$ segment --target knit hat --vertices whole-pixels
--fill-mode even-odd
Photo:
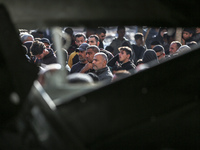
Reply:
[[[164,52],[164,47],[161,45],[157,45],[153,47],[153,50],[156,52]]]
[[[157,63],[158,63],[157,55],[156,54],[154,50],[150,49],[149,49],[145,51],[143,55],[143,63],[148,63],[154,61]]]
[[[77,49],[79,51],[86,51],[86,50],[89,45],[88,43],[84,43],[80,45]]]

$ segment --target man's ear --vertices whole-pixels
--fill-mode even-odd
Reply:
[[[99,47],[100,42],[98,40],[97,45]]]
[[[107,65],[107,61],[105,59],[103,63],[104,63],[104,67],[105,66]]]
[[[130,60],[131,55],[129,54],[127,54]]]

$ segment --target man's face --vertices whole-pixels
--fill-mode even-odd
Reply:
[[[101,32],[98,36],[100,41],[103,41],[105,38],[106,34],[102,33]]]
[[[43,59],[44,57],[44,50],[43,53],[36,55],[34,56],[38,58],[36,59]]]
[[[125,62],[129,60],[130,55],[128,54],[127,56],[126,51],[122,50],[120,50],[119,57],[119,61],[121,62]]]
[[[88,39],[88,44],[91,45],[96,45],[97,47],[97,43],[94,37],[92,37]]]
[[[138,38],[140,39],[135,40],[137,45],[143,45],[143,38]]]
[[[44,43],[44,44],[46,48],[46,49],[50,49],[51,47],[48,43]]]
[[[92,64],[93,64],[93,68],[94,70],[98,70],[104,68],[105,68],[105,61],[101,55],[97,55],[95,56],[94,56]]]
[[[97,54],[90,48],[86,50],[86,60],[90,63],[92,63],[94,55]]]
[[[78,55],[79,57],[79,61],[81,62],[85,62],[86,60],[86,51],[79,51]]]
[[[160,60],[165,57],[165,54],[162,52],[156,52],[156,53],[158,60]]]
[[[83,36],[79,37],[76,37],[75,43],[78,47],[85,42],[85,40]]]
[[[192,33],[186,32],[188,31],[183,31],[183,39],[187,40],[188,39],[191,37],[192,37]]]
[[[119,37],[123,38],[125,35],[125,30],[124,29],[120,29],[117,33],[118,33],[118,37]]]
[[[174,54],[177,50],[178,48],[176,43],[172,43],[174,44],[171,44],[169,50],[170,54]]]

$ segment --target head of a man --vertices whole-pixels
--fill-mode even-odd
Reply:
[[[132,51],[131,48],[127,47],[129,46],[123,46],[125,47],[120,47],[118,48],[120,53],[119,54],[119,61],[123,63],[125,63],[129,61],[132,55]]]
[[[194,30],[191,28],[184,28],[182,34],[183,39],[186,40],[190,39],[193,35],[194,34]]]
[[[89,45],[91,46],[87,47],[86,52],[86,60],[90,63],[92,63],[94,55],[99,52],[100,52],[99,46],[98,48],[96,45]]]
[[[86,42],[86,38],[85,34],[81,33],[77,33],[75,36],[75,43],[78,47],[82,44]]]
[[[124,26],[118,26],[117,29],[118,37],[119,39],[123,39],[124,35],[125,37],[125,31],[126,33],[125,28]]]
[[[36,41],[33,42],[30,48],[32,55],[36,56],[38,59],[42,59],[45,55],[44,56],[45,48],[46,48],[44,44],[45,43],[40,42],[36,40]]]
[[[78,52],[79,60],[81,63],[86,63],[87,62],[86,57],[86,50],[89,45],[90,44],[84,43],[80,45],[78,49],[77,47],[77,50],[79,53]]]
[[[169,53],[170,51],[170,55],[177,53],[176,52],[182,44],[178,41],[174,41],[170,44]]]
[[[99,41],[103,41],[105,39],[106,35],[106,30],[102,27],[98,27],[96,33],[99,38]]]
[[[98,70],[105,68],[107,64],[108,60],[107,55],[105,53],[99,52],[95,54],[93,60],[92,65],[93,63],[93,69],[97,71]]]
[[[142,33],[136,33],[134,37],[135,39],[136,45],[140,46],[143,45],[144,45],[144,37]]]
[[[96,35],[90,35],[88,39],[88,44],[90,45],[94,45],[99,46],[99,37]]]
[[[153,50],[155,51],[157,56],[158,60],[162,60],[161,59],[165,58],[165,54],[164,47],[161,45],[158,45],[154,46]]]
[[[45,38],[41,38],[39,41],[44,43],[44,44],[47,49],[51,48],[51,44],[49,40],[50,39]]]
[[[24,43],[28,41],[34,41],[34,39],[33,35],[26,33],[24,34],[22,34],[21,37],[21,42]]]

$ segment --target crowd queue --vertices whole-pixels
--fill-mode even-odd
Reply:
[[[134,34],[135,44],[131,44],[129,40],[125,38],[126,32],[125,26],[117,26],[117,37],[115,37],[109,45],[105,46],[104,41],[107,32],[104,27],[91,28],[87,28],[86,31],[74,34],[73,28],[67,26],[63,31],[71,37],[71,42],[70,46],[66,48],[63,46],[62,52],[66,63],[66,69],[71,83],[86,83],[90,82],[95,83],[102,81],[109,83],[125,77],[127,77],[144,69],[148,68],[152,65],[156,65],[162,63],[183,53],[190,51],[200,43],[200,28],[183,28],[181,37],[181,41],[176,40],[176,30],[172,31],[165,27],[155,28],[150,28],[147,33],[138,32]],[[47,67],[50,66],[58,66],[58,61],[57,57],[58,53],[53,42],[51,33],[38,30],[30,32],[20,32],[20,38],[24,52],[28,62],[36,64],[40,69],[40,75],[44,74],[46,71],[58,69],[60,67]],[[68,41],[64,37],[62,40],[63,45]],[[43,80],[39,77],[40,84],[43,84]]]

